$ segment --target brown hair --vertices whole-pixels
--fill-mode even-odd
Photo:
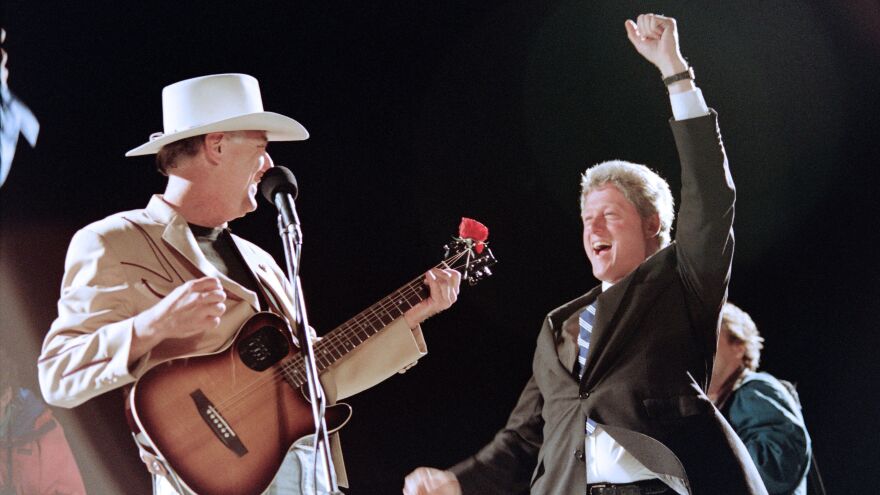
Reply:
[[[204,140],[204,134],[181,139],[168,144],[162,147],[158,152],[156,156],[156,165],[159,172],[163,175],[167,176],[170,169],[177,167],[178,161],[182,158],[187,158],[195,156],[198,152]]]
[[[724,306],[721,313],[721,323],[722,329],[726,329],[729,341],[732,343],[742,343],[745,347],[745,351],[743,357],[743,364],[748,370],[756,371],[759,365],[761,351],[764,339],[761,336],[752,318],[745,312],[738,307],[728,301]]]

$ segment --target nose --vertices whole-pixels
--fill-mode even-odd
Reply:
[[[604,219],[602,215],[597,215],[588,220],[584,222],[584,230],[591,232],[601,232],[604,228]]]

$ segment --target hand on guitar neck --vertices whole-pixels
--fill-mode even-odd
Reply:
[[[410,328],[414,329],[424,321],[434,315],[448,308],[456,302],[460,286],[461,275],[457,270],[433,268],[425,274],[424,283],[429,289],[430,293],[429,297],[423,300],[405,312],[403,316]]]

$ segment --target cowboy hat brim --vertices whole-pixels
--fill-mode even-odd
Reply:
[[[295,141],[308,139],[309,135],[305,128],[294,119],[272,112],[257,112],[259,113],[246,114],[172,133],[161,135],[142,145],[128,151],[125,155],[127,157],[152,154],[156,153],[164,146],[173,142],[190,137],[213,132],[254,130],[266,131],[268,141]]]

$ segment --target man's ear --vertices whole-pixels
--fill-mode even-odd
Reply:
[[[213,133],[205,134],[203,143],[205,155],[209,162],[214,163],[218,162],[222,154],[224,133],[220,132]]]
[[[660,233],[660,224],[659,215],[655,213],[643,221],[645,238],[649,239],[651,238],[658,237]]]

